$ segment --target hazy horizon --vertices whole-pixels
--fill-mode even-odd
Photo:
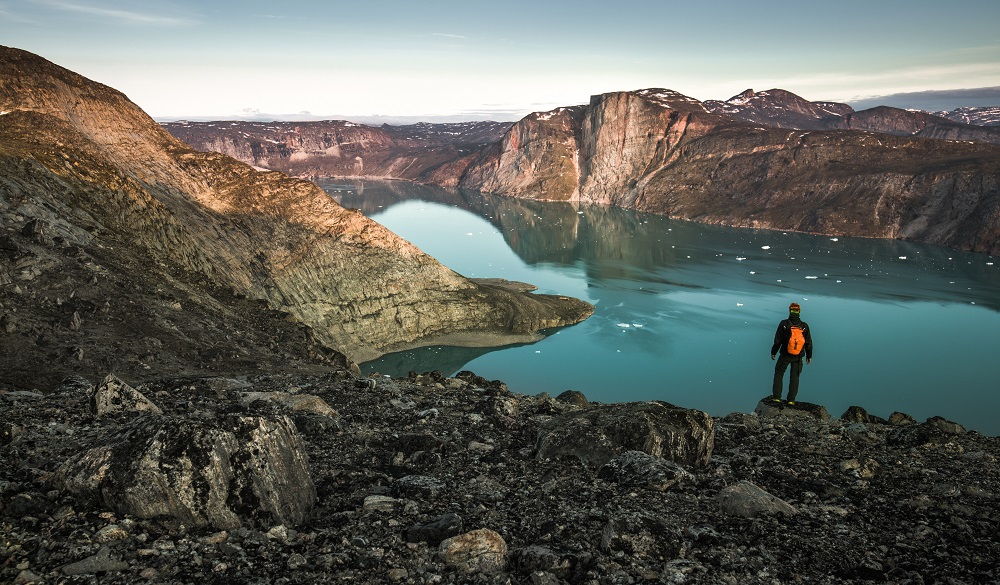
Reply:
[[[514,120],[529,112],[583,102],[594,93],[664,86],[702,100],[727,98],[747,88],[785,88],[811,100],[858,102],[878,96],[1000,86],[1000,43],[996,41],[995,23],[1000,21],[1000,3],[966,0],[947,3],[890,0],[873,5],[856,0],[830,5],[803,6],[775,0],[715,3],[710,11],[684,3],[633,1],[609,6],[594,1],[534,3],[516,0],[499,5],[442,0],[430,5],[386,0],[363,3],[299,2],[274,10],[272,3],[220,1],[206,5],[188,0],[140,3],[117,0],[0,0],[0,31],[4,43],[28,50],[121,91],[159,120],[301,116],[305,119],[381,117],[407,119]],[[962,18],[941,18],[943,9]]]

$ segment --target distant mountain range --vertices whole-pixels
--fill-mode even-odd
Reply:
[[[975,125],[924,112],[881,106],[860,111],[840,102],[811,102],[785,90],[745,91],[727,100],[700,101],[671,90],[651,89],[595,95],[589,104],[533,113],[512,125],[502,123],[430,124],[417,127],[369,127],[346,122],[275,123],[250,127],[243,123],[165,123],[168,130],[199,149],[215,149],[255,165],[308,177],[341,176],[397,178],[525,198],[603,203],[710,223],[845,235],[911,239],[1000,254],[1000,127]]]

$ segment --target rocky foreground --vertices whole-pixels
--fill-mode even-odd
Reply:
[[[243,378],[173,378],[133,387],[112,375],[97,383],[72,376],[51,392],[1,391],[0,397],[0,583],[535,583],[985,583],[999,580],[1000,541],[997,537],[1000,442],[938,417],[919,424],[899,412],[885,422],[854,407],[835,421],[820,406],[760,403],[755,414],[736,413],[720,418],[658,402],[605,405],[589,403],[581,393],[524,397],[466,371],[451,379],[432,373],[402,379],[366,378],[340,372],[313,376],[286,374]]]

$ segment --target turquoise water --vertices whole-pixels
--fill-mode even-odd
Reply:
[[[614,208],[522,200],[471,193],[457,193],[399,182],[322,185],[346,206],[358,208],[466,277],[498,277],[534,283],[541,292],[576,296],[597,306],[594,316],[579,325],[558,330],[538,343],[500,348],[431,347],[393,354],[363,365],[363,371],[395,375],[438,369],[449,375],[463,368],[506,381],[514,391],[525,393],[583,391],[590,399],[607,402],[658,399],[716,414],[752,410],[759,398],[770,392],[773,364],[768,355],[775,327],[791,301],[798,302],[813,332],[815,356],[802,373],[799,399],[824,404],[835,417],[853,403],[883,417],[898,409],[920,419],[939,414],[987,434],[1000,434],[1000,264],[990,256],[907,242],[827,237],[702,225]]]

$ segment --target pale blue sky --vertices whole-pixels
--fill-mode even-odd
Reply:
[[[844,0],[823,2],[770,0],[728,2],[507,0],[487,2],[472,0],[241,2],[230,1],[0,0],[0,43],[26,49],[121,90],[155,117],[230,116],[249,109],[272,113],[424,115],[496,113],[498,117],[582,102],[597,92],[665,86],[700,99],[726,98],[744,89],[782,87],[812,99],[847,100],[899,92],[1000,85],[1000,0]]]

